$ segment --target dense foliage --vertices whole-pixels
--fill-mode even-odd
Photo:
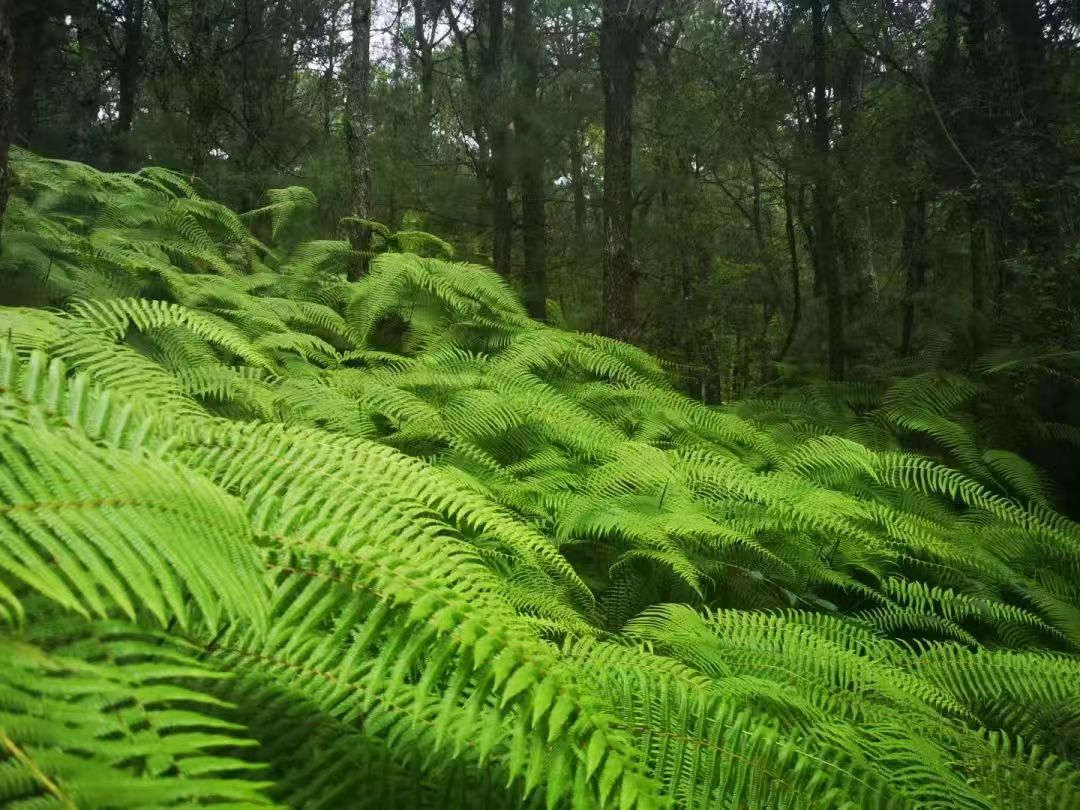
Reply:
[[[678,393],[663,366],[638,348],[530,320],[504,281],[487,269],[446,260],[448,246],[431,236],[380,230],[371,270],[356,283],[345,280],[359,257],[347,242],[290,239],[314,198],[298,188],[270,192],[267,205],[243,217],[196,195],[185,179],[160,168],[115,175],[19,152],[4,239],[0,336],[0,801],[11,808],[92,806],[495,807],[1068,807],[1080,804],[1080,526],[1055,512],[1039,472],[1017,455],[985,447],[969,406],[981,383],[941,373],[886,385],[820,384],[783,398],[712,409]]]
[[[116,170],[159,164],[185,174],[202,192],[239,210],[254,208],[265,188],[303,185],[318,195],[312,234],[328,234],[346,213],[441,235],[467,261],[492,266],[520,291],[534,316],[552,298],[572,328],[624,337],[673,365],[680,389],[709,404],[756,395],[755,389],[810,372],[863,380],[919,368],[967,373],[972,361],[1001,342],[1080,351],[1080,8],[1073,0],[684,0],[35,0],[11,5],[15,143],[44,155]],[[1076,389],[1045,384],[1038,399],[1044,416],[1063,423],[1080,410]],[[349,156],[357,114],[370,134],[365,160]],[[1050,464],[1080,492],[1075,455]],[[356,205],[356,174],[371,181],[363,211]],[[371,58],[357,60],[353,45],[367,38]],[[348,100],[363,95],[363,115]]]

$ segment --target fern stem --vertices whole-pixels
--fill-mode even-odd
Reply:
[[[51,778],[40,768],[28,754],[24,751],[4,732],[0,730],[0,741],[7,750],[26,767],[48,792],[55,796],[63,807],[70,808],[76,810],[77,806]]]

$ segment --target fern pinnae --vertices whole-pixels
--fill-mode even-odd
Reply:
[[[15,151],[17,184],[0,265],[27,307],[0,310],[0,646],[18,666],[0,673],[1,767],[0,802],[89,797],[104,784],[146,806],[190,803],[333,807],[362,798],[387,806],[596,807],[1064,807],[1077,803],[1080,699],[1072,688],[1080,629],[1080,536],[1030,463],[987,444],[985,422],[971,417],[987,379],[925,374],[889,382],[815,383],[771,399],[709,409],[676,391],[666,366],[635,347],[530,321],[506,281],[479,267],[449,261],[439,240],[358,222],[374,232],[372,271],[355,283],[346,277],[358,254],[346,240],[294,244],[313,197],[284,188],[244,218],[200,197],[201,187],[165,170],[109,175]],[[154,725],[145,735],[116,725],[119,715]]]

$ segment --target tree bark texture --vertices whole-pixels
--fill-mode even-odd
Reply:
[[[12,143],[29,148],[33,134],[37,111],[37,78],[40,71],[42,55],[48,51],[46,45],[48,16],[43,10],[28,7],[17,0],[7,0],[9,28],[13,43],[13,49],[11,66],[13,86],[13,134]]]
[[[144,21],[146,0],[126,0],[124,6],[124,41],[116,72],[118,92],[116,129],[113,140],[113,168],[119,170],[130,170],[134,168],[134,151],[132,138],[139,87],[143,69]]]
[[[573,197],[572,261],[575,272],[579,271],[584,262],[587,221],[587,204],[583,160],[583,132],[579,129],[574,131],[571,137],[569,154],[570,166],[570,175]]]
[[[542,319],[546,313],[547,290],[546,267],[546,198],[544,181],[545,163],[545,141],[541,121],[537,113],[541,55],[533,8],[533,0],[514,0],[514,39],[516,99],[514,120],[516,142],[515,151],[522,202],[524,259],[523,298],[530,315]]]
[[[827,317],[827,368],[830,379],[843,379],[845,371],[844,301],[835,241],[834,213],[829,160],[831,131],[828,95],[826,53],[825,11],[822,0],[811,0],[814,91],[814,133],[815,171],[814,205],[816,268],[825,289]]]
[[[905,274],[905,300],[903,313],[900,348],[900,356],[909,356],[912,352],[918,306],[917,302],[925,284],[929,265],[926,246],[927,199],[926,190],[919,190],[904,207],[901,259]]]
[[[369,138],[371,127],[371,118],[369,98],[370,78],[370,48],[371,0],[352,0],[350,26],[352,38],[345,74],[346,103],[345,108],[345,131],[350,179],[350,203],[352,215],[364,219],[370,218],[372,205],[371,190],[371,168]]]
[[[603,300],[602,333],[608,336],[626,340],[634,334],[636,293],[639,279],[639,269],[633,249],[632,224],[634,203],[632,183],[633,131],[633,110],[637,65],[640,52],[644,22],[637,3],[624,0],[604,0],[600,37],[600,68],[604,105],[604,115]]]
[[[345,135],[350,184],[350,204],[352,215],[361,220],[369,220],[372,215],[371,160],[369,140],[371,129],[371,116],[369,99],[370,85],[370,36],[372,0],[352,0],[350,26],[352,40],[345,70]],[[355,223],[348,231],[353,250],[364,254],[350,267],[349,275],[351,279],[362,277],[371,265],[367,254],[371,245],[371,228]]]
[[[73,147],[76,160],[86,163],[92,162],[94,155],[94,132],[101,104],[101,73],[102,63],[99,51],[102,45],[102,33],[99,25],[97,0],[78,0],[72,20],[76,32],[77,60],[75,97],[73,108]]]
[[[421,116],[423,129],[422,133],[426,155],[429,150],[426,148],[430,139],[434,115],[434,83],[435,69],[434,44],[428,36],[426,27],[429,23],[428,15],[429,3],[425,0],[413,0],[414,27],[421,94]],[[433,16],[437,16],[437,12],[433,12]]]
[[[503,81],[505,27],[504,0],[486,0],[483,17],[487,25],[487,43],[482,53],[480,85],[490,139],[491,157],[489,165],[493,223],[493,264],[495,271],[504,277],[509,277],[511,270],[511,244],[513,224],[513,213],[510,198],[513,169],[511,136]]]
[[[789,178],[785,170],[783,187],[785,220],[785,233],[789,257],[789,265],[792,299],[792,310],[787,333],[783,344],[777,357],[777,361],[783,361],[793,345],[798,329],[801,317],[801,293],[800,272],[793,206]]]

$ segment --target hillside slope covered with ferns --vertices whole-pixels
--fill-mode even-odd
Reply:
[[[379,234],[381,252],[359,282],[345,280],[358,258],[346,242],[290,240],[293,222],[314,201],[299,188],[272,192],[267,207],[242,217],[200,197],[179,177],[157,169],[118,176],[18,153],[0,277],[0,524],[0,803],[10,807],[337,807],[1062,808],[1080,806],[1080,527],[1055,511],[1038,472],[1016,455],[980,446],[963,415],[974,384],[940,374],[901,381],[887,390],[819,385],[782,400],[708,409],[677,392],[662,365],[634,347],[533,322],[499,276],[445,258],[446,246],[421,233]]]

